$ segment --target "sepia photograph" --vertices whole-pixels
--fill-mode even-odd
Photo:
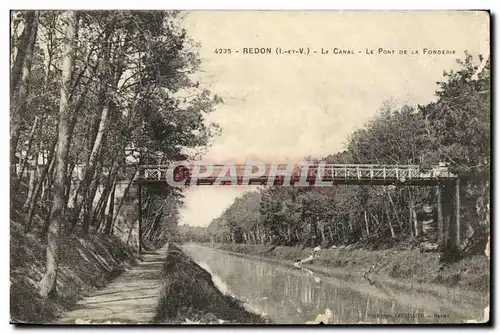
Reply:
[[[198,325],[215,326],[262,325],[366,325],[491,324],[491,264],[490,260],[492,124],[490,12],[486,10],[294,10],[19,10],[10,10],[10,164],[10,323],[16,325]]]

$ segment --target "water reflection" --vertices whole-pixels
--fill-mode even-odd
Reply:
[[[352,279],[347,281],[333,277],[324,276],[304,270],[257,260],[240,257],[196,245],[191,244],[182,246],[185,251],[213,275],[217,285],[222,285],[225,293],[235,296],[244,302],[253,311],[269,316],[275,323],[317,323],[321,321],[331,324],[376,323],[460,323],[472,319],[482,319],[484,309],[488,304],[487,295],[483,296],[447,290],[429,293],[390,289],[379,284],[372,285],[363,280]]]

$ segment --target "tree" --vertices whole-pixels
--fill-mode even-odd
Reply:
[[[68,147],[67,143],[70,138],[68,128],[71,116],[69,95],[71,82],[74,45],[76,30],[76,12],[72,11],[68,11],[65,16],[66,23],[65,48],[63,58],[63,65],[61,78],[61,82],[59,114],[58,139],[55,160],[54,201],[54,202],[48,230],[46,260],[46,272],[40,284],[40,294],[44,297],[55,296],[56,292],[56,287],[58,264],[58,239],[60,235],[60,230],[63,225],[64,227],[65,193],[64,185],[67,177],[68,151]]]
[[[449,162],[451,170],[461,176],[462,214],[467,226],[466,247],[472,252],[483,251],[489,231],[490,175],[491,133],[490,78],[490,60],[479,56],[482,66],[475,65],[472,55],[466,53],[464,60],[456,60],[460,67],[455,71],[444,72],[445,80],[438,82],[437,101],[420,107],[421,112],[426,121],[426,129],[428,137],[428,150],[436,152],[432,157],[434,161],[441,160]]]
[[[17,94],[17,104],[12,104],[12,113],[11,118],[12,120],[10,137],[11,155],[11,161],[14,161],[22,125],[25,114],[28,107],[28,95],[32,64],[37,35],[38,25],[38,13],[36,12],[28,12],[25,24],[26,25],[22,35],[16,59],[12,68],[11,83],[11,96],[15,94],[19,78],[21,82]]]
[[[86,238],[93,234],[114,235],[124,238],[132,235],[137,207],[132,198],[134,191],[132,183],[138,164],[146,162],[166,164],[171,161],[188,158],[190,150],[201,151],[218,128],[204,117],[223,101],[198,85],[191,76],[199,69],[198,45],[187,36],[181,25],[182,13],[175,11],[81,11],[74,13],[55,11],[13,12],[12,28],[11,79],[12,132],[11,155],[21,157],[20,161],[12,160],[12,168],[17,162],[20,167],[19,178],[14,174],[13,198],[21,198],[27,213],[13,200],[10,205],[16,216],[15,228],[18,218],[25,221],[24,233],[34,233],[47,243],[47,269],[40,286],[41,294],[47,297],[54,295],[57,277],[58,239],[63,231],[70,235],[77,234]],[[144,246],[153,247],[165,241],[178,219],[178,208],[182,203],[181,191],[161,191],[148,186],[144,204],[150,211],[144,213]],[[128,195],[117,201],[119,183],[126,183]],[[28,188],[24,170],[31,175]],[[122,214],[125,209],[131,215],[124,220]]]

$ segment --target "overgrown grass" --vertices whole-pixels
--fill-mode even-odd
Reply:
[[[38,293],[38,284],[44,274],[45,266],[45,245],[38,237],[31,234],[24,234],[20,225],[11,221],[10,250],[10,314],[12,323],[43,323],[53,319],[62,312],[72,308],[76,301],[86,294],[104,285],[119,274],[135,260],[135,252],[116,237],[105,238],[93,235],[86,239],[75,237],[67,237],[60,240],[60,260],[57,285],[57,298],[44,300]]]
[[[246,310],[238,300],[224,294],[215,287],[210,274],[199,266],[174,245],[170,243],[166,261],[164,265],[163,292],[160,298],[154,323],[185,323],[187,318],[191,321],[205,323],[244,323],[259,324],[267,322],[263,318]]]

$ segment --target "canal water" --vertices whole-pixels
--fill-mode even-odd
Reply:
[[[210,273],[215,284],[222,292],[241,300],[248,309],[270,318],[276,324],[298,324],[323,322],[328,324],[389,323],[456,323],[473,322],[484,318],[485,307],[489,304],[488,295],[448,289],[434,286],[427,288],[422,286],[401,288],[378,283],[371,283],[361,278],[344,279],[312,272],[311,271],[257,259],[242,257],[195,244],[186,244],[181,247],[192,259]]]

